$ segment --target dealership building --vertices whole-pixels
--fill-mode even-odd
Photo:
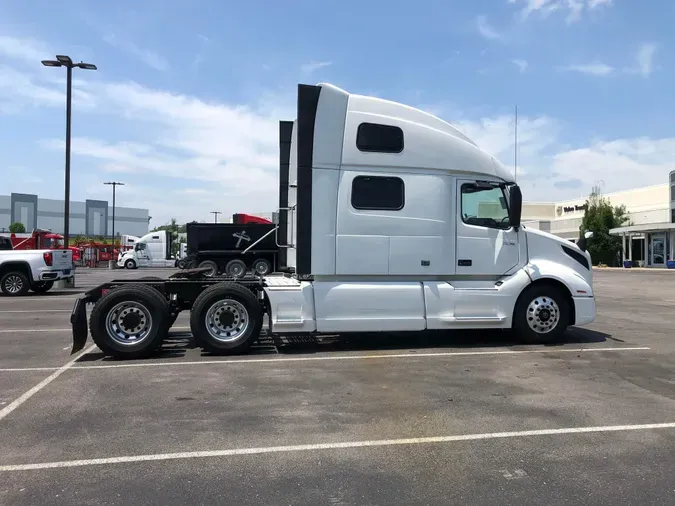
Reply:
[[[36,228],[43,229],[62,234],[64,230],[64,201],[60,200],[40,198],[33,194],[13,193],[9,195],[0,195],[0,232],[8,231],[10,223],[21,222],[28,233]],[[71,236],[83,235],[90,236],[107,236],[112,235],[112,208],[106,200],[87,200],[83,201],[70,201],[69,232]],[[147,209],[128,208],[115,206],[115,235],[127,235],[142,236],[148,233],[150,215]]]
[[[650,186],[619,192],[603,194],[614,206],[625,205],[627,212],[628,224],[619,228],[613,229],[609,233],[622,237],[623,246],[623,259],[632,261],[634,265],[650,267],[665,267],[668,260],[675,259],[675,171],[672,171],[666,184]],[[579,236],[579,229],[585,212],[586,198],[559,202],[532,202],[523,204],[523,222],[528,226],[549,232],[565,239],[575,242]]]

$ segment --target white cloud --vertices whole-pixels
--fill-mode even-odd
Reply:
[[[513,59],[512,62],[518,68],[521,73],[525,73],[529,65],[527,61],[522,59]]]
[[[654,57],[657,47],[655,43],[643,43],[641,46],[636,55],[636,66],[625,69],[627,73],[639,74],[647,78],[654,70],[654,62],[653,64]]]
[[[594,76],[607,76],[613,72],[614,68],[611,66],[602,62],[597,61],[592,63],[582,64],[574,64],[562,67],[559,67],[559,70],[569,72],[577,72]]]
[[[102,38],[107,43],[130,53],[152,68],[159,71],[164,71],[169,69],[169,63],[164,57],[150,50],[140,48],[131,41],[122,39],[113,34],[108,34]]]
[[[501,40],[502,36],[487,20],[487,16],[481,15],[476,18],[476,26],[478,31],[480,35],[488,39],[497,40]]]
[[[50,53],[43,44],[33,39],[27,38],[19,38],[0,35],[0,54],[9,59],[23,60],[37,65],[41,60],[50,58],[53,59],[55,55]]]
[[[315,62],[314,61],[301,65],[300,69],[303,74],[308,75],[322,68],[328,67],[328,66],[332,65],[333,61],[329,61]]]
[[[508,4],[525,4],[520,11],[520,15],[522,19],[526,19],[534,13],[538,13],[544,18],[557,11],[567,13],[566,20],[569,23],[579,21],[582,17],[584,10],[591,11],[596,10],[601,7],[608,7],[612,5],[613,0],[508,0]]]
[[[672,168],[672,154],[675,150],[675,137],[655,139],[646,137],[591,141],[572,148],[560,140],[566,126],[554,119],[546,116],[518,116],[518,180],[523,189],[525,199],[531,201],[555,201],[587,195],[598,180],[605,180],[604,192],[611,192],[625,190],[641,186],[667,183],[669,172]],[[454,123],[481,147],[496,156],[509,167],[513,167],[514,151],[514,116],[507,115],[471,120],[463,119]]]
[[[589,9],[594,9],[598,7],[605,6],[610,6],[613,4],[613,0],[588,0],[588,5]]]

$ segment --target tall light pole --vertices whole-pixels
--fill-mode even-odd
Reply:
[[[122,186],[125,184],[121,182],[116,182],[105,182],[104,185],[111,185],[113,188],[113,197],[112,212],[113,210],[112,219],[112,229],[113,247],[114,251],[116,238],[115,233],[115,213],[116,191],[116,186]]]
[[[219,214],[223,214],[220,212],[216,211],[212,211],[211,214],[214,214],[214,223],[218,223],[217,220],[218,213]]]
[[[70,153],[71,131],[71,107],[72,85],[72,69],[76,67],[81,69],[90,70],[97,70],[96,65],[82,62],[78,63],[74,63],[70,57],[65,55],[57,55],[55,60],[43,60],[42,65],[49,67],[66,67],[67,71],[67,86],[66,109],[66,149],[65,172],[64,232],[64,247],[67,248],[69,243],[70,178]]]

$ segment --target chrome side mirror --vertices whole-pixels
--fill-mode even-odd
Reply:
[[[593,237],[594,233],[591,231],[586,231],[584,234],[584,238],[587,239],[589,239]]]

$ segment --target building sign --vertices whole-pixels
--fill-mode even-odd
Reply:
[[[584,211],[587,209],[587,204],[582,204],[584,205],[564,206],[558,206],[557,210],[557,214],[560,215],[564,212],[565,213]]]

